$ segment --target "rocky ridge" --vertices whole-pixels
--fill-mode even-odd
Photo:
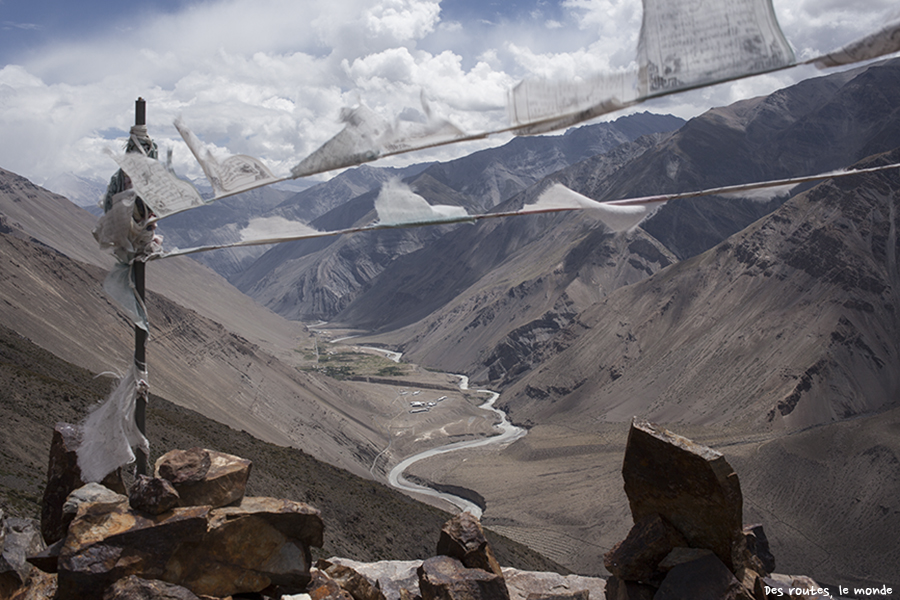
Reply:
[[[154,477],[138,475],[125,495],[99,484],[82,484],[73,456],[71,426],[58,424],[51,449],[42,521],[0,518],[0,599],[5,600],[78,600],[98,597],[106,600],[203,599],[248,597],[289,600],[587,600],[604,596],[608,600],[673,600],[679,598],[719,600],[767,600],[771,598],[830,598],[829,591],[806,577],[778,575],[761,525],[742,525],[742,497],[738,477],[721,454],[650,423],[634,419],[629,434],[622,471],[634,524],[627,537],[605,555],[606,566],[613,575],[609,580],[551,573],[526,572],[501,567],[478,519],[466,512],[449,519],[440,530],[434,556],[420,561],[360,563],[339,558],[312,562],[311,547],[322,547],[325,524],[318,509],[302,502],[244,495],[253,463],[235,456],[200,448],[170,451],[156,461]],[[125,492],[119,471],[107,478],[106,485]]]

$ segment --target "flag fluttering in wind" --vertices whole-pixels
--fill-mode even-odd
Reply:
[[[465,208],[460,206],[440,205],[431,205],[421,196],[415,193],[408,185],[394,179],[384,185],[375,201],[375,207],[380,225],[403,226],[410,226],[422,223],[431,225],[443,222],[458,222],[469,217]]]
[[[159,259],[219,249],[269,244],[382,230],[463,223],[473,223],[481,220],[563,212],[579,211],[586,216],[601,221],[612,232],[621,232],[633,229],[669,201],[704,196],[747,197],[760,190],[773,190],[768,196],[785,194],[798,184],[899,168],[900,162],[861,169],[848,169],[792,178],[746,183],[686,192],[628,198],[604,202],[598,202],[559,183],[552,184],[538,196],[535,202],[524,206],[520,210],[470,214],[463,207],[443,205],[431,205],[407,185],[397,181],[390,181],[383,186],[375,202],[378,220],[363,226],[327,231],[317,231],[302,223],[276,219],[267,224],[265,219],[255,220],[257,224],[242,231],[242,241],[236,242],[168,250],[155,255],[151,259]]]
[[[424,116],[422,122],[397,119],[391,122],[361,103],[353,108],[344,108],[341,113],[341,121],[345,123],[344,129],[292,169],[292,177],[296,178],[373,161],[379,158],[481,137],[487,134],[469,135],[448,120],[434,115],[423,94],[421,100]]]
[[[463,131],[446,118],[437,116],[422,95],[422,120],[387,119],[362,103],[341,110],[343,129],[291,169],[289,174],[275,175],[257,158],[239,154],[217,159],[180,118],[174,124],[202,168],[214,190],[214,197],[204,201],[196,190],[163,167],[138,155],[116,159],[160,217],[262,186],[370,162],[388,156],[510,132],[519,135],[532,135],[562,129],[656,97],[796,66],[796,59],[776,20],[771,0],[720,0],[708,2],[677,0],[643,0],[643,20],[633,68],[625,71],[585,73],[576,80],[525,79],[510,90],[507,101],[510,125],[490,131],[472,133]],[[875,32],[831,52],[803,62],[824,68],[864,61],[900,51],[900,20],[894,20]]]
[[[678,0],[643,0],[643,16],[635,68],[621,72],[586,74],[580,82],[527,78],[511,90],[508,103],[511,121],[516,134],[536,134],[566,127],[657,97],[796,66],[795,57],[776,20],[771,0],[731,0],[715,2],[702,2]],[[895,20],[877,31],[834,51],[803,62],[824,68],[856,63],[900,51],[900,20]]]
[[[211,201],[243,192],[255,188],[285,180],[287,178],[274,176],[268,168],[258,159],[245,155],[233,155],[221,160],[217,159],[180,119],[175,120],[174,124],[200,165],[212,187],[215,195]]]

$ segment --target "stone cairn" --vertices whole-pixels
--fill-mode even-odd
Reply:
[[[635,419],[629,432],[622,472],[634,524],[627,536],[604,555],[604,566],[613,575],[606,582],[606,600],[765,600],[772,598],[827,599],[821,587],[808,577],[774,574],[775,560],[761,525],[742,525],[742,495],[737,475],[720,453],[648,422]]]
[[[521,571],[499,566],[478,519],[466,512],[451,518],[441,530],[435,556],[423,561],[384,561],[366,564],[338,558],[312,563],[310,547],[322,548],[324,527],[319,511],[305,503],[244,495],[252,464],[246,459],[200,448],[170,451],[156,462],[154,477],[139,476],[126,493],[118,472],[99,483],[82,484],[75,457],[78,430],[70,425],[58,424],[52,442],[41,520],[0,518],[0,600],[198,600],[252,598],[262,600],[586,600],[605,596],[607,600],[765,600],[769,597],[790,598],[790,588],[816,589],[811,579],[771,574],[775,567],[761,525],[741,526],[742,499],[737,477],[721,454],[648,423],[632,423],[622,472],[635,524],[626,538],[605,555],[605,567],[614,575],[608,579]],[[819,598],[807,592],[794,597]]]

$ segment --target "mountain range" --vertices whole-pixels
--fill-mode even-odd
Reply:
[[[485,501],[484,524],[579,573],[603,575],[602,556],[631,526],[619,471],[627,426],[637,414],[723,452],[742,479],[746,519],[763,521],[783,572],[805,572],[823,583],[897,583],[900,528],[900,345],[898,341],[900,174],[893,170],[798,186],[769,197],[718,197],[671,201],[632,231],[617,234],[580,214],[533,216],[279,245],[255,255],[225,255],[208,261],[219,273],[184,259],[149,264],[155,371],[162,396],[268,441],[295,446],[358,475],[378,478],[412,451],[435,444],[436,431],[470,438],[484,433],[462,403],[445,422],[430,412],[424,424],[385,410],[400,397],[356,366],[324,370],[317,339],[325,334],[298,324],[325,320],[334,337],[355,333],[353,343],[401,351],[409,365],[396,382],[453,387],[448,373],[466,374],[472,382],[502,392],[498,404],[529,434],[500,451],[483,449],[431,457],[410,469],[416,479],[476,492]],[[371,222],[379,185],[398,177],[433,204],[461,205],[471,212],[516,210],[556,181],[597,200],[685,191],[900,161],[900,60],[895,59],[809,80],[769,95],[714,109],[687,122],[645,113],[571,131],[562,136],[525,138],[448,163],[352,169],[296,195],[241,199],[161,228],[168,239],[221,234],[231,217],[282,216],[330,229]],[[12,174],[0,171],[0,213],[3,217],[1,322],[65,359],[97,373],[128,357],[130,337],[124,319],[99,291],[106,263],[90,245],[91,216]]]

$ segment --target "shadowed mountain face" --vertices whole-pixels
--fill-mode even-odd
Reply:
[[[578,320],[552,340],[559,351],[510,388],[503,397],[514,418],[531,422],[627,421],[636,413],[661,422],[746,424],[756,428],[796,429],[890,408],[900,397],[900,346],[896,315],[900,286],[897,266],[900,255],[896,232],[900,222],[900,172],[890,171],[826,182],[788,201],[778,210],[705,253],[672,266],[635,285],[622,288],[578,315]],[[859,166],[900,161],[899,151],[865,161]]]
[[[518,138],[499,148],[482,151],[448,163],[431,165],[426,168],[386,171],[365,167],[366,178],[345,173],[328,182],[300,194],[271,212],[288,218],[315,219],[311,224],[320,229],[335,229],[374,222],[377,218],[372,206],[381,184],[390,178],[404,178],[416,192],[433,204],[463,206],[471,213],[485,212],[558,170],[593,155],[608,151],[641,135],[675,129],[683,123],[679,118],[646,114],[620,118],[614,122],[578,128],[561,136]],[[275,247],[239,275],[231,278],[237,287],[278,313],[292,319],[311,320],[330,320],[373,284],[397,258],[430,246],[457,226],[385,232],[343,238],[297,242]]]
[[[470,374],[475,379],[503,387],[555,351],[560,342],[550,340],[549,334],[577,321],[576,315],[620,286],[634,283],[677,261],[698,255],[776,209],[786,199],[711,198],[671,201],[633,232],[618,236],[604,235],[602,227],[580,215],[518,218],[457,229],[429,246],[395,261],[333,321],[344,325],[382,332],[375,340],[402,348],[412,360]],[[852,164],[872,152],[888,151],[900,142],[900,61],[893,60],[866,68],[811,80],[771,95],[712,110],[665,138],[646,137],[553,174],[548,180],[557,180],[590,197],[608,200],[817,173]],[[532,200],[549,181],[542,181],[510,199],[503,208],[516,208]],[[534,290],[541,297],[513,303],[506,300],[526,290]],[[603,249],[610,244],[620,246],[614,253]]]

